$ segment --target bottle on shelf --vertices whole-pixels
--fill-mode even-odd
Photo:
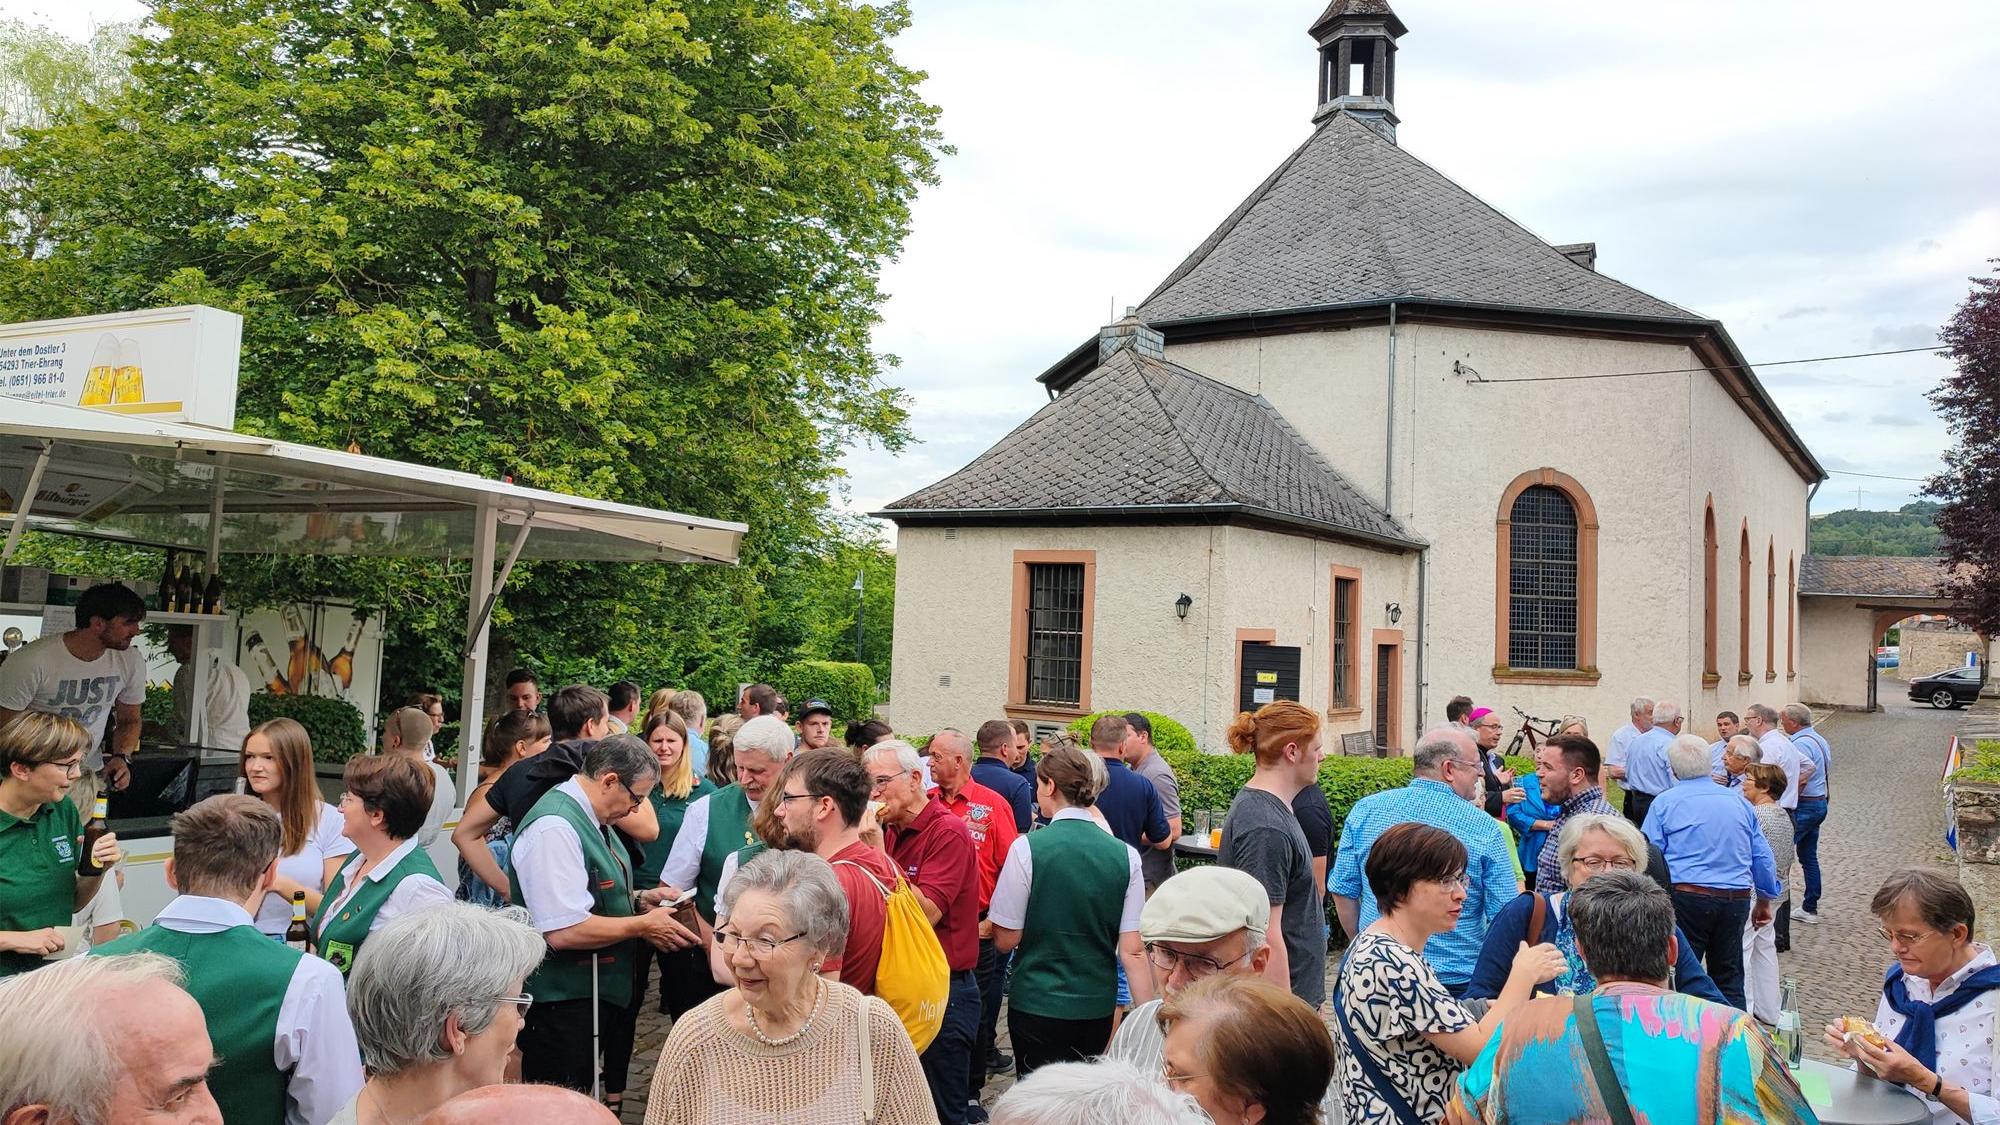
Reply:
[[[205,614],[218,615],[222,613],[224,608],[224,585],[219,572],[209,577],[203,594],[201,612]]]
[[[198,569],[191,565],[183,571],[177,595],[178,611],[184,613],[200,613],[200,574]]]
[[[96,797],[92,815],[86,825],[82,834],[76,870],[79,875],[85,877],[97,877],[105,874],[106,868],[98,864],[93,857],[93,849],[97,841],[108,833],[108,796],[100,792]]]
[[[285,935],[285,945],[302,953],[310,953],[310,934],[307,920],[305,896],[304,891],[295,891],[292,897],[292,918]]]
[[[166,552],[165,564],[160,579],[156,596],[157,604],[154,608],[164,612],[170,610],[176,578],[176,565],[179,557],[177,552],[170,550]]]
[[[360,643],[367,617],[366,610],[356,610],[341,649],[328,663],[327,671],[343,690],[352,688],[354,655]]]
[[[274,694],[283,695],[291,693],[289,684],[281,674],[275,660],[267,648],[260,634],[253,630],[247,634],[245,645],[250,654],[255,677],[263,682],[267,690]]]

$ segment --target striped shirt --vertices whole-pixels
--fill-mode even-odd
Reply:
[[[1617,815],[1617,811],[1608,802],[1601,787],[1593,787],[1573,795],[1563,803],[1550,829],[1536,864],[1536,887],[1544,893],[1552,893],[1567,886],[1567,881],[1558,857],[1558,842],[1564,826],[1572,816],[1589,813]]]

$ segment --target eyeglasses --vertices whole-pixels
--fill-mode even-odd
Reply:
[[[1170,973],[1177,967],[1182,968],[1188,977],[1197,979],[1222,971],[1241,962],[1249,956],[1249,952],[1227,961],[1221,961],[1203,955],[1183,952],[1155,943],[1146,943],[1145,950],[1152,965],[1164,973]]]
[[[1171,1087],[1178,1089],[1182,1085],[1199,1078],[1209,1077],[1209,1072],[1185,1074],[1175,1071],[1170,1063],[1163,1058],[1160,1073],[1162,1081]]]
[[[1470,883],[1469,874],[1462,872],[1457,875],[1433,881],[1448,891],[1461,891],[1469,889]]]
[[[629,815],[640,807],[645,801],[634,790],[630,784],[620,780],[621,786],[626,792],[632,803],[630,807],[624,815]]]
[[[491,1002],[513,1004],[519,1006],[521,1016],[524,1018],[534,1002],[534,998],[531,993],[524,993],[518,996],[500,996],[489,998]]]
[[[823,794],[809,793],[795,794],[785,793],[779,797],[777,803],[781,806],[792,800],[801,799],[818,799]]]
[[[1905,948],[1911,948],[1939,932],[1935,930],[1927,930],[1918,932],[1892,931],[1884,927],[1880,932],[1884,940],[1890,945]]]
[[[886,785],[902,775],[896,774],[888,775],[874,775],[870,778],[872,785],[871,792],[880,792]]]
[[[1637,865],[1628,856],[1608,859],[1596,857],[1577,857],[1572,862],[1595,874],[1606,870],[1634,870]]]
[[[806,935],[802,932],[783,939],[774,939],[762,937],[749,937],[727,930],[717,929],[715,933],[718,944],[726,954],[738,948],[746,948],[755,958],[762,959],[774,955],[782,946],[800,939]]]
[[[83,769],[81,756],[66,761],[43,763],[55,767],[64,771],[67,776],[74,777],[81,776]]]

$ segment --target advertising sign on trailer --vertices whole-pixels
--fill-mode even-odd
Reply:
[[[200,305],[0,326],[0,395],[198,424],[227,430],[233,427],[242,321],[238,315]]]

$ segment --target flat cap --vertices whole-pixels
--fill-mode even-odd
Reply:
[[[1164,881],[1146,902],[1139,921],[1142,940],[1194,943],[1212,941],[1243,928],[1262,936],[1268,926],[1271,904],[1262,883],[1250,875],[1237,869],[1208,865],[1188,869]]]

